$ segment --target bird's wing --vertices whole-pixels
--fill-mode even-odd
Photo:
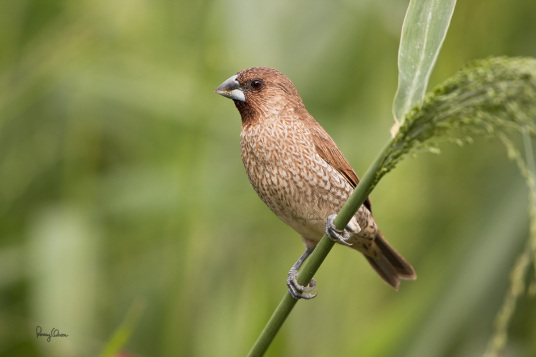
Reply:
[[[317,153],[330,165],[337,170],[340,174],[344,176],[354,189],[359,182],[359,179],[354,171],[333,140],[326,131],[322,128],[318,122],[312,118],[309,118],[308,123],[308,127],[312,135],[313,141],[315,145]],[[371,211],[371,203],[368,197],[363,204]]]

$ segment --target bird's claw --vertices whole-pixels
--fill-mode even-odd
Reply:
[[[351,246],[353,244],[348,242],[350,238],[350,235],[346,229],[341,230],[336,227],[333,222],[336,216],[334,213],[327,218],[326,227],[326,235],[333,241],[347,246]]]
[[[316,286],[316,281],[313,279],[309,282],[307,286],[300,285],[297,281],[298,271],[292,269],[288,275],[287,281],[288,291],[291,296],[296,300],[301,299],[305,299],[307,300],[312,299],[317,296],[317,293],[309,294]]]

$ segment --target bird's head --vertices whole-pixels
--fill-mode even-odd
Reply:
[[[283,74],[271,68],[263,67],[255,67],[240,71],[222,83],[215,91],[216,93],[226,97],[232,99],[242,116],[243,122],[256,118],[263,115],[272,115],[291,108],[294,110],[303,108],[303,104],[299,95],[292,82]]]

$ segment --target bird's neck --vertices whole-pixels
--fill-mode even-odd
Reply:
[[[235,100],[234,103],[240,114],[242,119],[242,124],[244,125],[248,125],[252,124],[258,120],[258,115],[256,112],[255,108],[248,104],[244,102]]]
[[[263,120],[263,118],[272,118],[299,117],[302,115],[308,115],[306,110],[301,101],[297,103],[292,102],[280,103],[283,105],[276,105],[276,103],[271,103],[270,108],[259,105],[251,105],[251,104],[239,101],[234,101],[235,105],[240,113],[242,120],[242,125],[245,126],[256,124]]]

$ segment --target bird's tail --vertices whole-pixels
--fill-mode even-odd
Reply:
[[[395,249],[390,246],[378,230],[378,233],[374,241],[375,245],[379,248],[380,254],[376,259],[365,254],[366,259],[375,270],[381,277],[387,283],[397,290],[398,290],[400,279],[409,279],[411,280],[416,279],[416,274],[413,268]]]

